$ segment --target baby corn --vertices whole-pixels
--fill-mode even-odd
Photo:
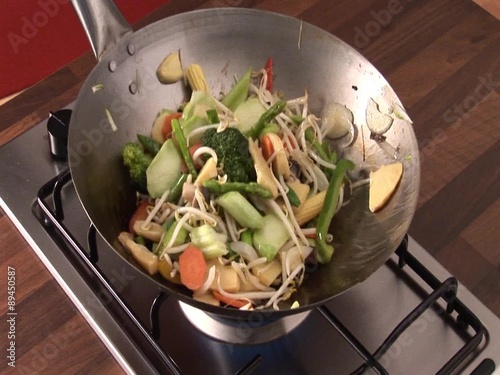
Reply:
[[[300,226],[306,223],[310,220],[316,217],[320,212],[323,206],[326,194],[326,190],[318,193],[312,197],[304,201],[301,205],[295,212],[295,218]]]
[[[204,91],[208,92],[208,86],[202,69],[200,65],[196,64],[191,64],[186,71],[186,77],[188,82],[190,86],[193,91]]]

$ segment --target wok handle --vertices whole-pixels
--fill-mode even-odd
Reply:
[[[112,0],[101,0],[97,1],[89,0],[71,0],[73,6],[84,28],[93,50],[96,59],[100,61],[103,55],[108,48],[114,45],[125,35],[133,31],[132,29],[115,4]]]

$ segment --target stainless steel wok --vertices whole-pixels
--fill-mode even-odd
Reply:
[[[121,158],[121,149],[126,142],[135,139],[137,133],[149,134],[155,115],[162,108],[174,108],[189,96],[182,83],[165,85],[156,80],[155,71],[162,59],[170,52],[180,50],[184,65],[195,62],[202,66],[213,94],[224,92],[234,83],[234,75],[240,76],[250,67],[261,68],[269,55],[274,59],[275,87],[283,91],[288,98],[300,96],[307,90],[313,112],[319,114],[326,104],[335,101],[345,105],[353,111],[356,128],[356,142],[341,151],[342,155],[354,161],[357,166],[352,178],[366,177],[369,171],[398,159],[404,163],[404,174],[396,192],[383,210],[374,214],[368,210],[368,186],[354,189],[353,199],[333,220],[331,230],[336,245],[333,260],[310,273],[296,294],[272,315],[279,316],[304,311],[327,301],[366,279],[384,263],[403,239],[415,211],[419,184],[419,156],[414,132],[409,122],[397,119],[386,135],[387,139],[382,145],[371,139],[365,118],[365,111],[369,99],[402,104],[383,76],[357,51],[331,34],[297,19],[264,11],[235,8],[218,8],[191,12],[169,17],[133,33],[113,3],[108,1],[72,1],[84,25],[99,63],[86,80],[78,96],[71,120],[69,136],[69,163],[76,191],[90,219],[110,247],[103,251],[117,251],[123,255],[124,262],[132,262],[117,243],[117,235],[124,229],[134,208],[135,196]],[[157,287],[198,308],[224,316],[247,316],[250,312],[208,305],[192,300],[190,291],[157,277],[151,277],[134,265],[144,276],[154,280]],[[110,113],[117,127],[114,132],[105,112]],[[301,308],[289,310],[289,305],[297,299]]]

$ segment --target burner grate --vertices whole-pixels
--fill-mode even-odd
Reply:
[[[181,375],[182,373],[173,359],[166,353],[161,348],[158,343],[149,330],[148,331],[129,307],[120,297],[100,270],[96,264],[98,257],[96,242],[96,232],[95,227],[91,225],[88,232],[88,240],[89,250],[88,254],[74,237],[67,229],[63,223],[64,217],[61,195],[61,191],[63,186],[71,182],[71,175],[68,169],[51,180],[40,189],[36,203],[42,210],[45,216],[41,223],[45,226],[54,225],[57,230],[71,246],[85,264],[98,279],[105,289],[120,306],[129,318],[140,331],[147,340],[156,353],[164,362],[172,374]],[[52,195],[54,209],[52,209],[44,199]],[[151,311],[153,312],[157,309],[152,307]]]
[[[426,297],[423,301],[400,322],[372,355],[324,306],[318,308],[321,313],[343,336],[365,361],[365,364],[356,369],[351,375],[358,375],[363,373],[368,367],[372,367],[378,374],[389,374],[378,361],[382,356],[408,328],[414,322],[427,310],[433,306],[440,298],[446,302],[446,313],[451,315],[455,310],[458,314],[456,320],[457,326],[464,330],[470,325],[475,333],[466,343],[435,375],[443,375],[450,374],[473,353],[487,335],[487,331],[480,321],[457,297],[458,280],[453,276],[441,282],[418,261],[408,250],[408,236],[405,237],[396,252],[399,258],[398,265],[401,269],[407,266],[432,288],[433,292]],[[492,372],[478,372],[478,374],[491,374]]]
[[[391,334],[385,343],[378,349],[384,351],[400,336],[404,329],[426,310],[432,306],[439,298],[443,298],[447,304],[446,308],[446,312],[451,315],[454,311],[458,314],[456,318],[457,326],[464,330],[469,326],[473,329],[475,333],[467,342],[436,374],[439,375],[450,374],[455,369],[479,346],[483,339],[488,336],[488,332],[481,322],[457,297],[458,280],[454,277],[450,277],[442,283],[414,257],[408,250],[408,238],[406,237],[395,253],[399,256],[399,267],[402,268],[407,265],[429,285],[434,291],[428,298],[413,310],[404,321],[408,320],[407,324],[401,323]]]
[[[408,251],[408,239],[407,236],[396,251],[401,269],[407,266],[434,290],[399,323],[373,354],[342,324],[326,306],[317,307],[318,312],[335,328],[365,362],[351,374],[360,374],[370,368],[379,374],[389,374],[379,361],[382,356],[409,326],[428,309],[441,299],[447,304],[446,311],[450,317],[453,312],[457,312],[456,321],[457,326],[464,330],[470,327],[474,330],[474,334],[465,344],[436,374],[452,374],[479,346],[483,339],[488,337],[488,332],[479,319],[457,297],[457,281],[453,276],[441,282]],[[95,276],[101,285],[119,306],[151,347],[155,355],[172,374],[182,374],[181,370],[172,357],[164,351],[159,343],[160,333],[160,321],[159,312],[162,305],[168,298],[167,294],[160,292],[153,301],[149,309],[149,329],[137,317],[132,310],[116,291],[98,267],[97,262],[99,258],[95,227],[91,224],[87,233],[88,249],[87,252],[64,225],[64,213],[61,192],[63,187],[72,181],[69,170],[66,170],[48,182],[40,188],[37,199],[33,206],[33,211],[42,225],[47,229],[55,229],[56,234],[62,237],[68,245],[67,255],[76,254],[86,268]],[[235,373],[241,375],[253,373],[259,366],[261,355],[257,354]],[[490,362],[483,361],[473,373],[477,375],[485,375],[494,373]],[[52,205],[46,202],[52,197]]]

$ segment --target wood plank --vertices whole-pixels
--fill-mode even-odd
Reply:
[[[491,263],[490,264],[500,270],[500,249],[498,241],[498,234],[500,219],[500,199],[498,199],[464,230],[461,235],[475,250]]]
[[[74,315],[73,318],[63,323],[42,337],[37,337],[29,342],[31,346],[27,346],[30,332],[19,333],[18,340],[19,345],[15,351],[18,356],[16,369],[5,373],[9,374],[61,374],[65,373],[72,374],[106,374],[111,373],[118,374],[123,373],[122,369],[109,360],[109,353],[102,343],[95,340],[95,336],[91,330],[86,329],[87,323],[78,315]],[[26,316],[26,319],[20,320],[18,326],[22,324],[29,326],[28,318],[36,318],[33,316]],[[18,315],[24,318],[26,315]]]
[[[500,137],[500,126],[498,126],[498,118],[500,118],[500,108],[498,104],[500,97],[497,93],[492,93],[475,108],[461,118],[457,119],[451,126],[441,123],[436,123],[435,128],[431,133],[432,137],[421,140],[419,144],[420,150],[421,174],[421,188],[418,205],[420,206],[430,199],[446,185],[450,182],[487,149],[493,146]]]
[[[0,267],[5,270],[10,266],[16,269],[16,324],[16,368],[7,368],[5,374],[65,373],[71,369],[71,373],[82,373],[105,374],[123,374],[123,370],[109,352],[51,275],[2,210],[0,208],[0,242],[2,246],[0,253]],[[0,305],[0,316],[3,322],[7,320],[7,306],[5,302]],[[7,291],[7,278],[0,278],[0,290]]]
[[[447,265],[446,267],[450,273],[459,279],[467,288],[471,289],[477,286],[483,279],[496,271],[496,268],[485,259],[469,244],[462,237],[456,237],[454,241],[450,242],[436,253],[435,256],[437,260]]]
[[[500,166],[498,162],[500,158],[500,140],[488,149],[457,176],[417,210],[415,217],[410,227],[409,233],[417,238],[420,244],[431,254],[435,254],[451,240],[456,237],[467,227],[469,222],[474,220],[496,201],[500,187]],[[482,184],[475,184],[474,181],[478,181],[483,169],[490,171],[489,175],[481,177]]]
[[[500,19],[500,2],[497,1],[499,0],[473,0],[474,2],[498,19]]]
[[[444,129],[460,120],[477,107],[477,103],[484,99],[493,91],[498,90],[498,82],[500,82],[500,58],[494,52],[494,47],[500,43],[500,33],[491,38],[495,43],[490,43],[477,55],[473,57],[457,72],[449,76],[442,77],[441,82],[430,92],[409,109],[409,113],[415,124],[414,128],[421,147],[425,145],[426,140],[433,138],[433,133],[436,128]]]
[[[366,23],[355,20],[357,25],[366,32],[373,26],[369,43],[362,50],[363,54],[385,75],[406,62],[435,42],[437,35],[443,35],[456,24],[467,18],[469,15],[471,2],[457,2],[453,0],[445,0],[430,2],[401,1],[401,11],[393,16],[388,24],[380,34],[376,33],[377,28],[374,26],[377,22],[371,13]],[[387,9],[387,2],[382,1],[374,9],[379,12]],[[449,22],[451,16],[454,22]],[[370,20],[376,23],[369,24]]]
[[[18,242],[17,248],[16,255],[10,258],[6,261],[0,264],[1,269],[7,270],[9,266],[15,268],[18,276],[16,283],[16,299],[21,301],[33,294],[38,292],[39,287],[53,280],[53,278],[49,272],[41,272],[46,270],[39,258],[33,252],[28,258],[25,249],[29,248],[29,245],[23,241],[19,241],[18,237],[12,235],[12,231],[9,230],[5,232],[9,234],[9,242],[2,242],[8,246]],[[0,281],[0,288],[7,289],[7,279]],[[6,314],[6,306],[0,306],[0,314]]]
[[[16,97],[1,107],[2,109],[3,120],[0,124],[0,131],[6,130],[5,127],[17,121],[16,119],[22,118],[31,115],[34,108],[43,107],[47,106],[48,98],[54,98],[58,97],[81,81],[66,67],[53,75],[51,81],[42,81],[35,85],[36,91],[26,90],[23,94]]]
[[[498,270],[491,274],[482,280],[477,286],[472,289],[472,293],[474,293],[477,297],[480,300],[492,311],[497,312],[497,317],[500,310],[500,270]]]
[[[16,301],[16,340],[19,344],[16,350],[16,356],[21,357],[29,352],[30,348],[36,346],[42,337],[45,338],[74,317],[76,313],[71,304],[64,303],[68,298],[54,280],[50,281],[40,285],[30,294],[21,300]],[[38,331],[37,336],[31,334],[32,319],[38,321],[45,322]],[[53,314],[52,306],[58,306],[57,313],[57,320],[51,319],[50,314]],[[16,270],[16,275],[18,280],[24,276]],[[7,315],[1,315],[4,322],[8,319]]]
[[[9,95],[5,97],[0,99],[0,106],[7,102],[11,100],[23,92],[24,90],[17,92]]]
[[[489,49],[489,53],[493,53],[491,41],[489,36],[492,25],[499,21],[493,20],[485,21],[483,15],[476,13],[472,13],[466,18],[456,23],[449,29],[437,38],[429,45],[405,63],[394,69],[387,75],[388,81],[394,86],[396,91],[405,93],[403,104],[410,109],[411,115],[422,108],[412,108],[416,103],[443,83],[442,77],[450,77],[454,80],[456,75],[472,58]],[[500,35],[494,39],[500,43]],[[449,82],[445,81],[445,85],[449,86]]]
[[[59,93],[54,93],[51,97],[51,101],[39,102],[39,103],[35,110],[31,109],[33,111],[9,127],[2,130],[0,130],[0,146],[1,146],[18,136],[48,117],[49,112],[60,109],[73,101],[76,97],[81,87],[81,83],[76,83],[73,85],[68,87],[68,89]],[[18,99],[21,95],[0,108],[7,107],[7,115],[9,115],[9,108],[11,105],[16,109]]]
[[[303,13],[313,7],[317,4],[321,2],[321,0],[316,0],[305,2],[293,0],[271,0],[269,1],[265,1],[258,5],[259,9],[275,12],[279,11],[285,8],[288,15],[302,19],[303,19],[304,15]],[[338,9],[338,4],[335,4],[334,8]],[[338,14],[338,18],[342,18],[342,15]],[[343,1],[338,3],[344,3]]]

